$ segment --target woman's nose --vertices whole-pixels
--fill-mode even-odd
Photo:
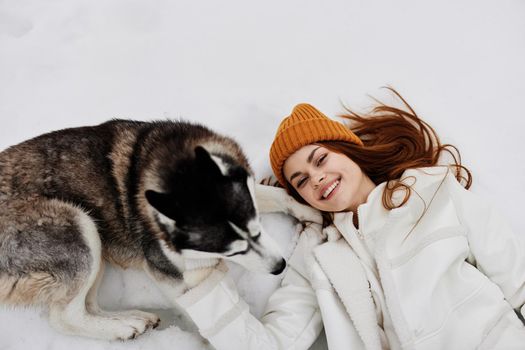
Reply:
[[[314,181],[312,181],[313,184],[315,189],[317,189],[322,183],[325,178],[325,174],[322,173],[315,175],[313,178]]]

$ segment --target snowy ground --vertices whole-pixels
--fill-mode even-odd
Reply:
[[[65,127],[96,124],[113,117],[138,119],[179,118],[202,122],[237,139],[244,148],[259,178],[269,172],[267,151],[279,121],[299,102],[310,102],[330,116],[342,112],[341,102],[361,110],[372,104],[367,95],[384,96],[381,86],[389,85],[398,89],[422,117],[435,127],[445,142],[452,142],[460,148],[465,163],[475,173],[473,190],[492,200],[502,209],[518,233],[525,234],[525,225],[522,219],[525,165],[524,146],[525,113],[522,108],[525,97],[525,2],[518,0],[419,1],[415,0],[265,1],[73,0],[0,0],[0,149],[47,131]],[[162,312],[162,328],[129,343],[110,343],[60,335],[50,328],[42,310],[0,308],[0,349],[210,349],[179,314],[171,310],[160,294],[143,275],[110,269],[107,273],[101,291],[101,303],[109,308],[141,307]],[[257,316],[261,314],[267,297],[280,281],[278,277],[255,275],[233,266],[231,272],[239,282],[239,288]],[[293,248],[292,220],[278,215],[264,217],[264,225],[281,243],[286,254]]]

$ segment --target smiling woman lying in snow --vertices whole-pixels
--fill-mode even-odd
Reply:
[[[298,200],[322,211],[326,225],[310,224],[302,232],[281,286],[270,298],[264,316],[259,321],[250,314],[229,278],[218,268],[210,276],[178,300],[199,327],[201,333],[218,349],[308,349],[324,326],[330,349],[521,349],[525,343],[525,328],[522,322],[525,299],[525,243],[511,231],[503,218],[487,203],[470,192],[471,174],[460,162],[459,154],[453,146],[441,144],[433,129],[418,117],[404,100],[405,108],[401,109],[380,104],[367,116],[349,113],[350,128],[328,118],[311,105],[299,104],[280,124],[270,151],[271,165],[279,183]],[[450,165],[437,165],[441,155],[447,152],[454,157]]]

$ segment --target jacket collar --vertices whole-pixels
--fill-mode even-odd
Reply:
[[[366,202],[358,207],[357,212],[359,223],[359,230],[364,237],[368,234],[380,232],[383,227],[392,219],[401,220],[405,225],[416,224],[417,222],[425,212],[432,200],[435,194],[439,189],[445,178],[450,172],[450,168],[443,166],[411,169],[404,172],[400,181],[410,188],[411,194],[409,200],[401,207],[390,210],[385,209],[382,204],[382,196],[387,183],[382,183],[375,188],[369,195]],[[339,212],[334,214],[334,224],[337,228],[343,234],[348,231],[349,225],[353,225],[353,212]],[[393,193],[392,200],[394,204],[400,204],[404,198],[406,190],[400,189]]]

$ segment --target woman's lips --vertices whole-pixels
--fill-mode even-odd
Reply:
[[[336,179],[322,189],[321,194],[321,199],[324,200],[331,198],[334,195],[338,188],[340,183],[340,179]]]

